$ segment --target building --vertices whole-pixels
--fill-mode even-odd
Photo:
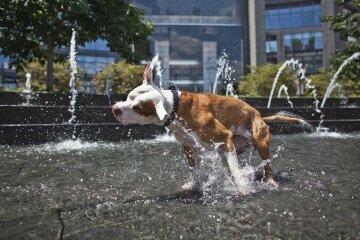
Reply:
[[[308,66],[307,73],[313,73],[321,67],[329,65],[329,56],[336,48],[340,48],[342,44],[336,37],[335,33],[329,29],[329,25],[321,22],[320,17],[323,15],[333,15],[336,10],[334,1],[330,0],[325,1],[315,0],[302,1],[298,0],[289,1],[279,0],[265,0],[265,10],[266,50],[266,62],[279,63],[291,58],[297,59]]]
[[[329,65],[329,55],[336,49],[342,47],[342,43],[330,29],[329,24],[320,22],[320,15],[332,15],[338,11],[333,0],[221,0],[132,0],[133,4],[145,12],[145,21],[153,22],[156,26],[150,38],[151,45],[149,47],[152,55],[159,54],[163,67],[162,77],[164,82],[170,81],[178,85],[180,89],[198,92],[212,92],[214,85],[217,68],[217,62],[223,51],[228,55],[229,64],[235,71],[236,80],[240,80],[242,76],[250,71],[248,65],[257,66],[269,63],[281,63],[290,58],[298,59],[306,65],[308,73],[313,73],[320,67]],[[86,84],[90,86],[91,77],[108,64],[119,60],[119,56],[110,52],[104,41],[99,40],[79,49],[77,58],[78,64],[86,74]],[[16,86],[14,71],[7,69],[6,58],[0,57],[2,84],[11,87]]]
[[[240,0],[227,0],[223,1],[213,0],[184,0],[180,1],[172,0],[165,1],[161,0],[134,0],[133,3],[139,8],[144,10],[145,14],[145,20],[155,24],[155,29],[151,37],[152,46],[151,47],[152,54],[159,54],[164,69],[162,75],[165,82],[170,81],[176,84],[182,89],[198,92],[212,92],[216,71],[217,60],[222,51],[227,52],[231,65],[241,72],[243,68],[243,21],[246,12],[245,7],[246,1]]]
[[[165,68],[163,75],[164,80],[178,84],[182,89],[204,92],[211,92],[216,74],[216,63],[223,50],[229,55],[231,65],[236,69],[236,75],[240,76],[249,71],[248,65],[257,66],[269,63],[280,63],[292,58],[297,59],[307,66],[307,73],[314,73],[321,67],[329,65],[329,55],[336,49],[342,47],[342,43],[330,29],[328,23],[321,23],[320,15],[333,15],[336,11],[334,0],[228,0],[224,1],[210,0],[133,0],[134,4],[145,12],[145,20],[152,22],[157,26],[151,37],[151,52],[159,55]]]

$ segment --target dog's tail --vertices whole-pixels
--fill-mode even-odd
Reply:
[[[292,123],[298,123],[308,125],[308,123],[302,119],[298,118],[292,117],[281,115],[272,115],[274,116],[262,117],[262,120],[266,123],[277,121],[279,122]]]

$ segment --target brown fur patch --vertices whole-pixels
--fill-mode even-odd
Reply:
[[[150,100],[147,101],[143,102],[142,102],[138,104],[133,107],[133,110],[139,114],[146,117],[150,116],[154,116],[156,115],[156,111],[154,102]]]

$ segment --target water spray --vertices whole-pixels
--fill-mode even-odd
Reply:
[[[292,108],[293,108],[293,104],[291,100],[290,101],[290,97],[288,93],[288,88],[287,86],[283,84],[283,85],[280,86],[278,93],[278,97],[279,99],[283,90],[285,94],[288,102],[291,107]]]
[[[73,28],[72,31],[72,35],[70,43],[70,57],[69,59],[71,72],[70,75],[70,80],[69,85],[71,89],[70,91],[71,93],[71,99],[70,103],[69,112],[71,113],[71,117],[67,123],[72,124],[76,117],[75,114],[75,107],[77,94],[76,85],[77,64],[76,63],[76,42],[75,38],[76,36],[76,32]],[[75,139],[75,124],[73,133],[72,138]]]
[[[359,59],[360,57],[360,52],[356,52],[342,63],[341,65],[334,75],[329,84],[325,94],[323,100],[321,104],[321,108],[323,108],[326,102],[326,101],[330,96],[333,90],[338,86],[336,83],[336,81],[339,75],[343,69],[345,67],[351,62],[356,59]]]

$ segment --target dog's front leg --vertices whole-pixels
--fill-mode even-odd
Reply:
[[[196,172],[196,161],[195,154],[196,154],[195,150],[191,147],[184,145],[183,146],[184,151],[190,170],[190,176],[188,182],[186,182],[183,186],[182,184],[181,190],[186,191],[190,191],[195,190],[199,187],[198,184],[199,184],[198,179]]]

